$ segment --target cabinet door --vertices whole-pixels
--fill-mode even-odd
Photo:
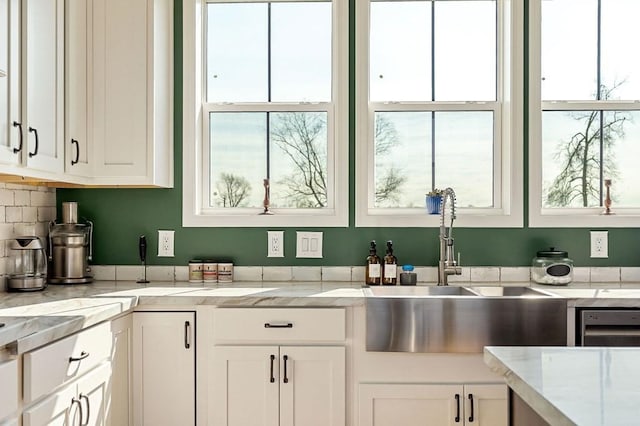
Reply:
[[[13,150],[20,148],[20,132],[21,120],[20,101],[21,97],[20,90],[21,75],[20,56],[20,0],[0,0],[0,69],[7,75],[0,78],[0,162],[6,164],[19,164],[21,157],[19,152]],[[16,122],[16,127],[12,124]]]
[[[83,405],[83,413],[82,426],[102,426],[106,425],[106,414],[110,393],[111,365],[107,363],[88,374],[78,381],[77,390],[78,398]]]
[[[63,38],[64,0],[25,0],[24,4],[26,17],[25,39],[23,43],[26,59],[23,63],[26,79],[24,89],[27,93],[24,97],[26,104],[26,124],[23,128],[26,150],[26,164],[29,168],[57,173],[63,173],[63,152],[60,147],[63,136],[63,72]]]
[[[69,426],[81,424],[81,408],[82,403],[76,394],[76,384],[72,384],[53,394],[48,397],[41,402],[23,411],[23,426]]]
[[[345,347],[306,347],[284,346],[280,348],[280,426],[304,425],[309,426],[334,426],[345,425]]]
[[[134,312],[133,317],[133,395],[134,425],[166,426],[195,424],[195,314],[191,312]]]
[[[463,387],[459,385],[390,384],[359,384],[359,426],[413,426],[436,425],[441,426],[462,424],[463,408]]]
[[[107,424],[118,426],[127,426],[133,424],[131,405],[132,389],[131,364],[132,352],[132,314],[111,321],[111,330],[113,338],[113,349],[111,359],[112,370],[111,387],[111,403],[107,415]]]
[[[506,385],[502,384],[485,384],[483,385],[464,385],[465,399],[465,424],[471,426],[508,426],[508,389]]]
[[[90,176],[89,151],[89,135],[88,128],[90,121],[89,91],[90,85],[90,53],[88,48],[91,44],[91,30],[89,26],[92,8],[92,0],[66,0],[65,9],[65,126],[64,148],[65,154],[65,173],[82,176]]]
[[[279,425],[278,412],[279,375],[278,346],[218,346],[213,349],[213,363],[209,385],[210,402],[209,411],[209,424],[216,426],[275,426]]]

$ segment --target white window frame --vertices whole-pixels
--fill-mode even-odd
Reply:
[[[348,227],[348,171],[349,165],[348,154],[348,4],[348,0],[332,0],[332,48],[332,104],[272,103],[267,108],[264,104],[235,106],[234,111],[292,111],[292,105],[296,111],[327,111],[327,134],[328,144],[327,150],[329,183],[328,191],[329,207],[318,209],[270,209],[272,215],[260,215],[263,209],[229,209],[211,208],[207,207],[208,169],[208,121],[210,111],[230,111],[229,106],[224,104],[205,104],[203,63],[205,63],[204,38],[206,0],[183,0],[183,198],[183,227],[302,227],[307,226]],[[242,2],[257,2],[261,0],[238,0]],[[209,0],[209,2],[225,2],[222,0]],[[297,0],[277,0],[280,2]]]
[[[523,6],[520,0],[497,0],[498,14],[498,40],[497,65],[501,71],[498,75],[497,102],[484,102],[493,105],[495,138],[501,142],[494,147],[494,192],[497,206],[493,208],[458,209],[456,225],[464,227],[523,227],[523,221],[523,125]],[[374,112],[381,109],[385,111],[401,110],[424,111],[475,111],[480,102],[382,103],[370,103],[368,98],[369,60],[369,1],[357,1],[356,6],[356,82],[356,200],[356,227],[439,227],[439,216],[428,215],[422,209],[375,208],[374,153],[373,146]]]
[[[543,188],[542,183],[542,110],[567,110],[571,111],[582,110],[614,110],[619,111],[639,109],[638,102],[614,101],[606,101],[606,105],[602,101],[580,102],[542,102],[541,95],[541,0],[530,0],[529,5],[529,136],[529,227],[570,228],[600,228],[637,227],[640,222],[640,209],[630,208],[614,208],[616,215],[603,215],[604,207],[556,208],[544,208],[542,201]]]

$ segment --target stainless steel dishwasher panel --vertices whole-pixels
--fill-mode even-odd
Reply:
[[[484,346],[565,346],[567,342],[567,327],[566,300],[551,298],[505,298],[459,297],[391,298],[378,297],[366,299],[366,351],[448,353],[481,353]]]
[[[577,344],[581,346],[606,346],[635,347],[640,346],[640,310],[636,309],[588,309],[579,311],[580,334]]]

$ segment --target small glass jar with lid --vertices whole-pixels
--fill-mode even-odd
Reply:
[[[553,246],[548,250],[544,250],[538,251],[536,256],[532,261],[532,278],[536,283],[552,285],[566,285],[572,281],[574,264],[572,259],[568,258],[568,251],[556,250]]]

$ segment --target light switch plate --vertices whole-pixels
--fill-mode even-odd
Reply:
[[[296,231],[296,237],[297,242],[296,247],[296,258],[322,258],[322,248],[323,232],[312,232]]]

